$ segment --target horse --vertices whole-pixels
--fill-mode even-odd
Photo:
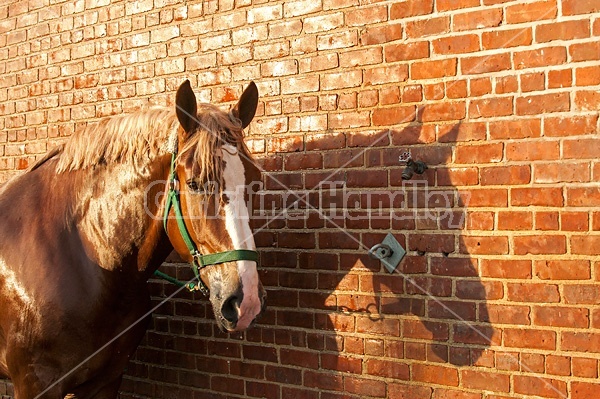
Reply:
[[[106,118],[76,133],[62,145],[52,150],[25,172],[6,183],[0,193],[0,375],[13,380],[15,399],[54,398],[101,399],[116,398],[125,366],[144,335],[150,316],[150,298],[147,281],[173,250],[192,265],[197,280],[187,283],[188,288],[207,291],[218,326],[228,332],[246,330],[264,310],[266,294],[257,272],[258,255],[249,222],[248,197],[250,184],[260,181],[260,173],[244,143],[243,131],[254,118],[258,103],[258,89],[253,82],[244,90],[236,105],[227,112],[211,104],[199,104],[187,79],[176,91],[175,109],[159,108]]]

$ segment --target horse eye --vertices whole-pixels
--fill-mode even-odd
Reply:
[[[186,181],[186,183],[190,191],[197,192],[197,193],[201,191],[197,181],[195,179],[191,179]]]

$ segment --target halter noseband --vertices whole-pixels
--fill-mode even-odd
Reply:
[[[155,275],[180,286],[184,286],[191,291],[200,290],[204,295],[208,295],[209,290],[200,277],[200,270],[207,266],[220,264],[233,261],[245,260],[258,262],[259,258],[258,252],[254,250],[238,249],[205,255],[201,254],[191,237],[184,221],[184,217],[182,213],[179,195],[178,182],[175,169],[176,163],[177,148],[175,147],[172,153],[170,169],[167,185],[168,185],[168,191],[163,219],[163,223],[165,231],[168,235],[167,224],[169,215],[171,208],[174,210],[175,216],[180,234],[192,257],[191,266],[196,278],[198,282],[183,283],[159,271],[155,271]]]

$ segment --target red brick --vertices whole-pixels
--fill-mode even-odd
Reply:
[[[503,278],[528,279],[532,277],[532,270],[531,261],[525,260],[490,260],[482,259],[480,267],[481,269],[481,275],[485,277]]]
[[[516,393],[527,395],[543,396],[544,397],[561,399],[567,397],[567,387],[565,381],[538,377],[540,376],[526,376],[516,375],[514,378],[514,389]]]
[[[335,133],[331,132],[331,133],[308,135],[306,138],[306,151],[326,150],[344,148],[346,143],[346,135],[342,133]]]
[[[361,44],[365,45],[382,44],[401,39],[403,33],[401,24],[390,24],[385,26],[381,26],[369,27],[361,34],[360,39]]]
[[[527,115],[542,114],[554,112],[570,111],[570,98],[569,93],[557,93],[551,94],[535,95],[517,98],[516,105],[516,111],[517,115]]]
[[[400,325],[398,320],[390,319],[376,320],[372,320],[368,317],[357,317],[356,322],[356,331],[360,333],[365,333],[379,335],[393,335],[397,336],[399,332]]]
[[[498,230],[531,230],[533,226],[533,214],[530,212],[500,211],[502,212],[498,212]]]
[[[572,376],[578,377],[597,378],[598,376],[598,361],[595,359],[586,358],[582,358],[572,357],[571,362]],[[578,391],[573,383],[572,388],[573,395]],[[579,398],[587,398],[587,395]],[[573,396],[574,398],[577,396]]]
[[[477,122],[465,122],[458,125],[453,125],[439,126],[438,131],[438,142],[442,143],[445,142],[456,142],[477,141],[486,139],[486,127],[485,123]]]
[[[481,399],[481,394],[475,393],[465,392],[461,390],[454,390],[442,388],[436,388],[431,399]]]
[[[546,368],[547,374],[566,376],[571,375],[571,357],[562,356],[548,355],[546,358]]]
[[[395,361],[382,360],[374,359],[370,359],[365,362],[366,368],[366,373],[370,375],[378,376],[388,378],[392,378],[396,380],[409,380],[409,367],[406,363],[402,363]]]
[[[435,141],[435,127],[431,125],[425,125],[421,126],[409,126],[401,130],[391,130],[392,138],[392,145],[399,146],[408,144],[427,143],[431,143]]]
[[[304,20],[304,26],[303,28],[306,33],[313,33],[324,32],[332,30],[338,28],[344,24],[344,17],[343,13],[338,12],[329,14],[306,17]]]
[[[543,280],[588,280],[591,276],[591,271],[590,262],[586,260],[549,260],[545,261],[535,261],[534,266],[536,276]]]
[[[521,69],[541,67],[548,67],[548,66],[564,64],[567,59],[566,47],[548,47],[541,49],[524,51],[515,53],[513,58],[514,64],[516,69]]]
[[[508,374],[504,374],[470,370],[463,370],[461,373],[461,379],[462,383],[466,388],[478,390],[483,390],[497,392],[509,392],[510,386],[510,377]]]
[[[377,64],[381,64],[383,56],[382,49],[381,47],[372,47],[372,48],[350,51],[345,51],[341,54],[339,54],[339,62],[341,68],[347,68],[359,66],[363,66]]]
[[[558,230],[559,226],[558,221],[558,212],[536,212],[535,217],[536,230]]]
[[[570,69],[565,69],[563,70],[554,70],[548,72],[548,88],[552,89],[553,88],[560,88],[571,87],[573,83],[572,74]]]
[[[577,109],[582,110],[596,110],[600,105],[600,93],[596,91],[577,91],[575,95],[575,104]]]
[[[600,157],[600,138],[593,137],[595,138],[579,139],[571,139],[563,141],[563,147],[564,157],[568,159],[570,158],[573,159],[596,159]]]
[[[460,253],[479,254],[483,254],[496,255],[507,254],[509,249],[508,238],[504,236],[496,236],[492,237],[480,236],[462,236],[460,243]]]
[[[415,16],[431,14],[434,9],[434,4],[433,0],[408,0],[403,2],[393,3],[390,9],[390,17],[392,20],[397,19],[402,19]]]
[[[412,364],[412,376],[413,380],[428,383],[433,383],[448,386],[458,386],[458,373],[457,369],[448,367],[439,366],[417,363]]]
[[[544,119],[544,132],[545,136],[559,137],[564,136],[577,135],[592,134],[596,133],[596,128],[598,121],[598,115],[575,115],[568,117],[549,117]]]
[[[521,355],[520,362],[521,370],[526,371],[532,373],[544,373],[545,369],[545,356],[541,354],[535,353],[522,353]]]
[[[501,77],[496,77],[496,93],[501,94],[510,93],[514,93],[518,91],[518,81],[516,76],[505,76]]]
[[[477,185],[479,180],[478,177],[478,172],[477,168],[436,168],[437,186],[462,186]]]
[[[552,350],[556,349],[556,334],[554,331],[527,329],[516,329],[506,328],[504,331],[504,343],[506,347]]]
[[[397,83],[402,82],[407,80],[408,76],[408,66],[404,65],[399,65],[395,66],[390,66],[382,67],[378,68],[368,69],[364,71],[364,85],[377,85],[389,83]]]
[[[474,34],[467,34],[467,35],[448,37],[437,39],[432,42],[434,53],[448,55],[446,54],[458,54],[474,52],[480,49],[479,37]]]
[[[600,352],[600,334],[584,332],[570,332],[566,331],[562,333],[561,350],[568,351],[585,352],[596,353]]]
[[[493,300],[502,299],[504,292],[502,284],[498,282],[458,281],[456,284],[456,294],[457,298],[465,299],[480,300],[484,298],[488,300]],[[472,343],[486,344],[490,342],[468,342]],[[455,334],[455,340],[459,339]]]
[[[520,76],[521,88],[522,92],[526,92],[539,91],[544,90],[545,86],[545,74],[542,72],[537,72],[535,73],[525,74]]]
[[[458,120],[464,119],[466,115],[466,107],[464,102],[446,102],[442,103],[432,104],[423,108],[421,115],[421,121],[426,122]]]
[[[600,236],[572,236],[570,241],[571,245],[571,251],[573,254],[586,255],[597,255],[597,249],[600,244]]]
[[[564,212],[560,214],[561,220],[561,231],[588,231],[589,227],[589,216],[587,212]]]
[[[422,89],[422,85],[407,85],[402,90],[402,102],[405,103],[418,102],[422,101],[423,96]]]
[[[518,306],[513,304],[509,305],[496,305],[489,303],[491,304],[486,305],[487,313],[483,307],[480,307],[480,311],[485,313],[480,315],[480,321],[493,323],[494,324],[527,325],[531,324],[530,311],[532,310],[527,306]]]
[[[386,382],[368,379],[359,378],[345,377],[344,380],[344,392],[352,394],[357,394],[363,397],[367,395],[375,397],[386,397]]]
[[[562,9],[563,15],[569,15],[588,14],[598,12],[600,11],[600,3],[596,0],[562,0]]]
[[[530,45],[532,42],[532,28],[521,28],[519,29],[497,30],[489,32],[482,32],[482,45],[483,49],[495,49],[506,48]]]
[[[509,283],[507,287],[508,288],[507,295],[509,301],[516,302],[541,302],[554,303],[559,302],[560,298],[557,285],[526,283]]]
[[[514,252],[516,255],[535,254],[562,254],[566,253],[566,242],[564,236],[551,236],[547,235],[539,236],[520,236],[514,237]]]
[[[503,15],[502,8],[489,8],[481,10],[454,15],[453,18],[452,30],[457,31],[474,30],[483,28],[496,27],[502,23]]]
[[[330,129],[342,129],[364,127],[369,125],[370,121],[370,111],[363,111],[361,112],[357,112],[331,113],[328,116],[328,125]]]
[[[464,8],[468,8],[473,7],[481,5],[480,4],[479,0],[438,0],[436,3],[438,12],[445,11],[456,10]]]
[[[600,68],[597,66],[592,66],[588,67],[584,67],[576,69],[575,73],[576,83],[577,86],[594,86],[600,84]]]
[[[599,203],[600,197],[600,188],[596,187],[574,187],[567,189],[567,205],[571,206],[580,207],[595,207]]]
[[[508,203],[508,193],[506,189],[475,189],[471,190],[461,190],[459,193],[459,205],[471,208],[478,207],[506,207]]]
[[[352,13],[347,13],[345,16],[345,22],[347,26],[362,26],[370,24],[374,24],[382,22],[387,22],[388,16],[388,12],[387,6],[376,5],[374,6],[367,6],[354,9]]]
[[[542,43],[558,40],[569,40],[585,38],[590,36],[590,25],[589,20],[577,20],[573,21],[555,22],[537,25],[535,32],[537,42]]]
[[[547,19],[554,19],[557,14],[557,7],[556,0],[544,0],[539,2],[512,5],[507,7],[506,12],[506,19],[507,23],[512,24],[527,22],[535,22]]]
[[[600,59],[600,42],[596,41],[589,43],[578,43],[572,44],[569,48],[569,53],[571,57],[574,62],[596,60]]]
[[[401,384],[390,382],[388,385],[388,399],[431,399],[432,391],[432,387],[413,385],[415,384]]]
[[[353,71],[342,73],[333,73],[325,74],[321,76],[321,90],[332,90],[349,88],[359,86],[362,84],[362,71],[358,70],[353,70]]]
[[[454,251],[454,235],[438,235],[416,234],[411,234],[409,237],[409,242],[408,246],[410,250],[420,251],[425,252],[450,253]]]
[[[537,306],[533,308],[534,324],[540,326],[562,327],[573,328],[589,328],[589,311],[588,309],[559,306]]]
[[[445,84],[441,82],[437,83],[423,85],[423,90],[426,100],[440,100],[444,98],[445,94]]]
[[[384,47],[385,60],[388,62],[405,61],[417,59],[428,58],[429,56],[429,44],[425,41],[417,42],[397,44],[390,44]]]
[[[491,139],[508,139],[531,138],[541,137],[541,120],[536,118],[537,119],[521,119],[511,120],[489,121],[489,134]]]
[[[336,390],[341,391],[343,388],[343,383],[342,376],[332,373],[319,372],[307,371],[304,375],[304,385],[308,387],[330,390]]]
[[[476,79],[470,79],[470,95],[473,97],[479,97],[488,94],[492,94],[492,83],[490,78],[480,78]]]
[[[372,119],[374,126],[391,126],[412,121],[416,118],[416,106],[398,106],[400,107],[388,108],[379,108],[373,111]]]
[[[560,142],[553,140],[546,139],[544,140],[533,140],[522,142],[507,142],[506,155],[507,160],[512,161],[528,161],[551,160],[558,160],[560,155]]]
[[[406,22],[406,31],[407,37],[412,38],[417,38],[440,34],[444,33],[449,32],[450,17],[446,16],[441,17],[422,19],[423,20],[410,21]]]
[[[479,56],[463,58],[461,61],[461,70],[463,74],[478,74],[503,71],[511,69],[511,63],[510,54],[506,53],[499,54],[495,54],[484,56]]]
[[[513,97],[496,97],[494,98],[487,98],[479,100],[472,100],[469,104],[469,118],[488,118],[502,116],[508,116],[513,114]]]
[[[476,307],[474,303],[454,300],[439,300],[429,300],[427,304],[429,311],[429,316],[434,319],[444,319],[468,321],[476,321]],[[425,291],[425,293],[431,296],[438,296],[437,292]]]
[[[455,76],[457,72],[457,59],[453,58],[448,59],[431,61],[416,62],[411,65],[411,75],[412,79],[430,79],[451,76]]]
[[[481,185],[517,185],[528,184],[531,179],[531,167],[528,165],[522,165],[518,166],[498,166],[481,168],[480,173]]]
[[[546,164],[538,164],[535,166],[534,177],[534,182],[539,183],[577,182],[590,182],[590,174],[589,165],[585,163],[562,163],[560,164],[552,163]]]

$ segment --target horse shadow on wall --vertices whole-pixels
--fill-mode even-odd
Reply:
[[[268,309],[257,325],[241,335],[223,333],[213,324],[210,305],[198,294],[183,293],[160,307],[153,315],[153,326],[138,349],[122,386],[123,393],[147,393],[149,397],[173,397],[202,390],[206,397],[225,397],[229,394],[278,398],[283,394],[281,384],[291,387],[288,393],[310,399],[321,391],[343,391],[349,397],[369,396],[379,389],[395,390],[418,399],[431,397],[432,388],[411,385],[411,381],[436,383],[441,376],[427,374],[423,364],[446,365],[450,368],[473,365],[491,365],[486,349],[498,339],[491,325],[486,299],[498,293],[483,284],[462,235],[469,222],[466,197],[454,185],[478,184],[447,167],[462,128],[460,124],[444,127],[414,123],[401,130],[366,134],[324,134],[307,141],[299,151],[269,154],[257,160],[264,170],[262,189],[254,199],[254,226],[256,242],[261,255],[261,280],[268,292]],[[391,231],[408,253],[393,274],[387,273],[378,260],[370,259],[366,251],[379,242]],[[429,170],[405,183],[401,177],[404,166],[398,162],[401,154],[410,149],[413,158],[428,163]],[[188,268],[173,257],[162,268],[181,279],[193,278]],[[153,299],[157,304],[177,289],[169,284],[153,282]],[[392,378],[398,382],[386,387],[370,383],[378,378]]]
[[[345,381],[353,378],[351,373],[408,380],[420,372],[408,369],[411,363],[426,362],[459,366],[482,364],[489,365],[486,348],[499,342],[491,323],[485,297],[501,295],[496,287],[483,285],[479,277],[477,260],[470,257],[469,249],[481,243],[466,243],[461,233],[472,223],[467,216],[468,194],[455,188],[454,181],[461,185],[477,184],[477,178],[453,169],[447,167],[459,136],[473,127],[460,124],[438,127],[417,122],[401,130],[366,135],[326,136],[305,145],[313,150],[268,157],[260,161],[266,170],[265,190],[258,208],[263,211],[262,217],[255,220],[257,244],[263,251],[261,278],[269,288],[269,305],[268,326],[307,329],[306,345],[310,350],[325,351],[311,362],[323,369],[343,372],[337,380],[329,374],[315,374],[312,384],[319,389],[353,386],[357,395],[369,394],[357,388],[360,384]],[[391,231],[408,253],[394,274],[388,274],[379,261],[368,256],[367,250],[380,242]],[[424,174],[406,182],[401,178],[404,167],[398,160],[408,149],[414,159],[423,161],[430,166]],[[439,376],[425,376],[421,382],[434,382]],[[353,356],[365,356],[365,367],[358,361]],[[307,366],[303,359],[296,365]]]

